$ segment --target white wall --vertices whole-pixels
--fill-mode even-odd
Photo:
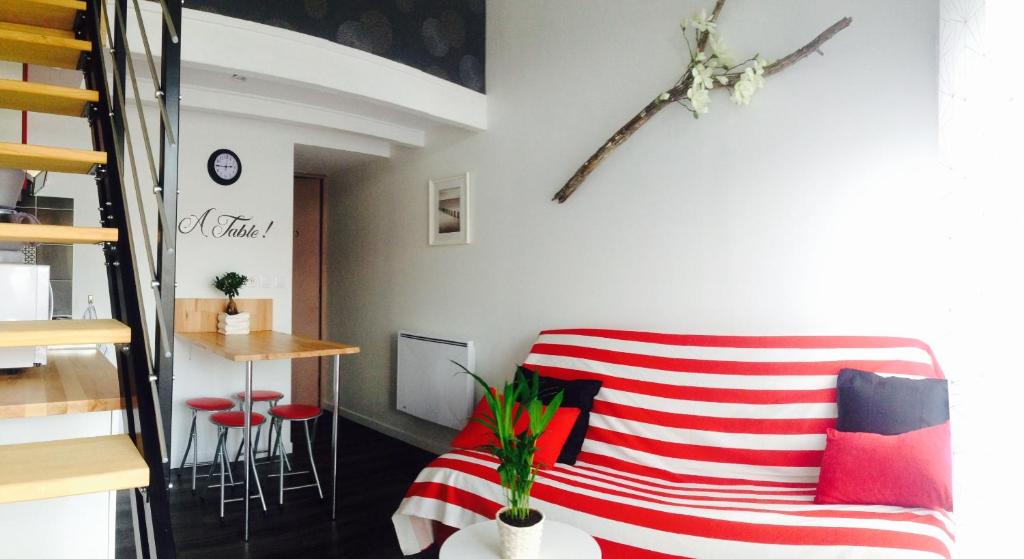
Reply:
[[[779,57],[797,48],[842,16],[853,16],[854,24],[816,54],[772,79],[749,107],[739,109],[718,93],[710,114],[696,121],[683,109],[667,108],[607,160],[564,206],[549,198],[597,146],[656,95],[672,85],[688,62],[677,22],[708,2],[669,0],[564,2],[488,2],[488,131],[429,137],[427,149],[397,153],[392,160],[362,166],[350,173],[344,189],[330,189],[330,338],[360,345],[364,352],[344,364],[342,407],[351,414],[429,448],[443,448],[454,433],[394,411],[394,332],[406,329],[475,340],[479,372],[493,380],[507,379],[540,329],[560,327],[610,327],[674,332],[776,334],[902,334],[935,341],[942,330],[944,310],[932,269],[941,235],[933,222],[935,200],[924,177],[932,170],[936,132],[937,7],[930,0],[833,2],[730,0],[718,29],[736,53]],[[427,180],[469,170],[473,183],[473,245],[431,248],[427,244]]]
[[[177,298],[222,297],[211,285],[213,277],[233,270],[246,275],[268,287],[245,286],[242,290],[242,297],[269,297],[274,299],[274,329],[288,332],[291,327],[291,268],[292,176],[292,144],[290,138],[259,122],[188,112],[183,115],[180,176],[179,220],[214,206],[214,214],[247,215],[262,229],[273,219],[274,224],[266,238],[221,238],[205,237],[198,232],[178,235],[178,277]],[[184,400],[200,396],[226,397],[244,387],[244,364],[235,364],[205,350],[177,340],[174,389],[175,409],[184,412],[174,415],[172,460],[176,467],[187,443],[189,417]],[[207,174],[206,160],[217,148],[228,148],[237,153],[242,163],[242,173],[238,182],[226,187],[214,183]],[[290,366],[288,362],[256,363],[254,370],[254,387],[290,393]],[[204,416],[200,422],[201,460],[212,458],[215,431]]]
[[[275,222],[269,231],[254,238],[215,238],[210,227],[206,238],[198,232],[178,235],[178,298],[205,297],[223,297],[210,285],[215,276],[232,270],[247,275],[253,283],[243,288],[242,297],[273,298],[273,330],[291,332],[291,292],[294,150],[296,142],[358,152],[372,149],[365,139],[351,134],[276,124],[258,120],[186,110],[182,118],[179,220],[214,206],[214,214],[246,215],[264,232],[269,221]],[[235,364],[209,352],[179,341],[175,343],[176,353],[174,392],[175,409],[183,411],[174,416],[172,460],[177,466],[186,447],[190,415],[185,412],[185,400],[199,396],[226,396],[244,388],[244,364]],[[209,155],[218,148],[229,148],[240,157],[243,169],[239,181],[227,187],[217,185],[209,178],[206,166]],[[291,391],[291,366],[289,361],[263,361],[254,365],[254,388],[277,390],[284,393],[287,402]],[[200,422],[201,460],[212,458],[216,432],[205,419]]]

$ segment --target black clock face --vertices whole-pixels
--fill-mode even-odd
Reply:
[[[236,182],[241,175],[242,167],[239,157],[233,151],[226,149],[218,149],[212,153],[208,161],[208,172],[211,178],[217,183],[223,185],[230,185]]]

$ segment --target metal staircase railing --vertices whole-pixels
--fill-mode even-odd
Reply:
[[[113,318],[127,324],[133,333],[131,343],[119,347],[117,358],[127,431],[149,465],[149,487],[132,491],[132,504],[139,559],[175,557],[175,549],[169,511],[169,456],[173,362],[173,331],[175,275],[175,228],[177,203],[180,90],[180,53],[181,3],[160,1],[163,18],[159,77],[138,0],[132,1],[159,112],[160,139],[159,154],[154,153],[128,38],[128,0],[92,0],[80,20],[76,32],[80,38],[91,40],[93,47],[82,64],[88,88],[99,91],[99,102],[93,109],[90,120],[94,149],[108,153],[108,164],[96,171],[102,225],[119,229],[118,242],[104,247]],[[137,157],[126,94],[130,86],[145,154]],[[153,193],[158,225],[150,228],[142,189]],[[152,290],[154,325],[151,337],[143,285]],[[139,171],[139,159],[144,158],[155,184],[143,186]],[[124,173],[127,164],[131,180]]]

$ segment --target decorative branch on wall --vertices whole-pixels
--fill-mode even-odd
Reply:
[[[573,194],[597,166],[655,115],[668,105],[678,103],[692,113],[695,118],[707,112],[710,101],[709,92],[713,89],[730,89],[730,100],[740,105],[748,104],[752,95],[763,86],[766,77],[784,70],[815,51],[821,54],[820,47],[838,33],[850,25],[852,18],[845,16],[801,48],[776,61],[770,62],[757,55],[734,65],[716,31],[717,21],[726,0],[717,0],[710,15],[704,10],[681,25],[690,53],[691,60],[686,71],[673,87],[659,95],[617,131],[586,161],[554,196],[553,200],[563,203]],[[691,43],[687,34],[692,30],[696,44]]]

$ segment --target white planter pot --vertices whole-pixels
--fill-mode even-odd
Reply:
[[[502,559],[539,559],[540,549],[544,520],[543,514],[537,511],[541,516],[541,520],[532,526],[526,527],[518,527],[507,525],[501,518],[501,514],[508,509],[505,507],[498,511],[496,518]]]

